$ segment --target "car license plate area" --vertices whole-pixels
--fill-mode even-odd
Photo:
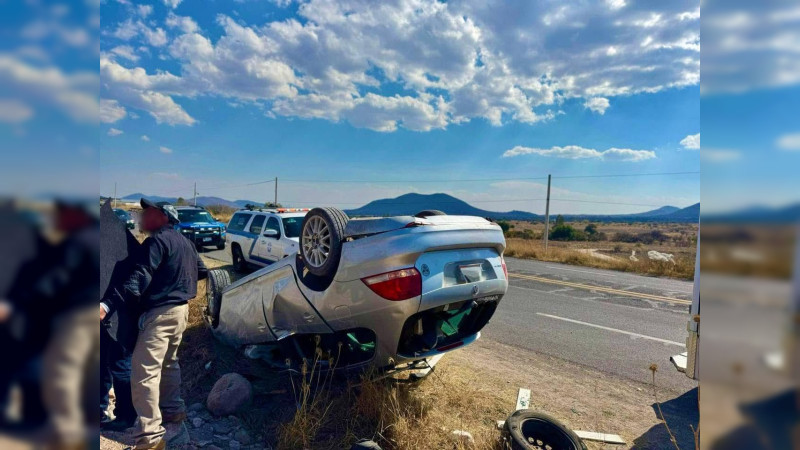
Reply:
[[[485,260],[481,260],[461,261],[449,263],[444,266],[442,282],[444,287],[482,282],[488,280],[496,279],[496,276],[489,261]]]
[[[210,237],[204,237],[203,240],[203,242],[208,242],[212,241],[212,238]]]

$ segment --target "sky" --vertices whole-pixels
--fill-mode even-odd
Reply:
[[[279,202],[299,206],[327,205],[350,207],[408,192],[447,192],[487,210],[543,210],[547,175],[553,174],[552,208],[559,212],[615,213],[640,211],[668,204],[683,207],[699,202],[699,6],[697,2],[660,2],[645,7],[620,1],[598,2],[590,7],[566,6],[556,2],[406,1],[210,2],[166,0],[145,4],[110,0],[100,5],[101,193],[140,193],[192,197],[195,183],[199,194],[234,199],[273,200],[272,183],[252,184],[279,177]],[[558,179],[567,176],[675,173],[690,174]]]
[[[100,177],[73,180],[93,185],[102,195],[136,193],[191,197],[196,182],[199,195],[260,201],[273,200],[274,185],[267,181],[279,177],[278,201],[288,205],[357,207],[369,201],[410,192],[447,192],[484,209],[543,212],[547,174],[553,175],[551,210],[557,213],[628,213],[669,205],[684,207],[700,201],[700,14],[698,1],[642,2],[611,0],[572,5],[554,2],[464,0],[444,2],[401,0],[379,2],[312,0],[237,1],[159,0],[150,3],[121,0],[89,0],[83,15],[66,5],[42,6],[28,0],[35,13],[11,7],[3,20],[19,34],[0,60],[0,80],[4,83],[0,137],[22,148],[34,146],[38,158],[99,170]],[[93,74],[99,88],[99,134],[75,126],[84,89]],[[64,91],[50,97],[50,114],[69,115],[72,122],[55,123],[37,106],[35,95],[15,100],[13,92],[38,92],[55,86]],[[50,170],[24,176],[24,182],[59,180]],[[19,150],[23,167],[33,150]],[[82,28],[69,27],[83,16]]]

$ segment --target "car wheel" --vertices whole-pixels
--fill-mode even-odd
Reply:
[[[515,411],[505,422],[505,426],[510,435],[511,441],[511,448],[515,450],[524,450],[532,448],[549,448],[563,450],[587,450],[586,446],[578,436],[571,430],[554,418],[546,414],[528,409]]]
[[[244,272],[246,269],[246,262],[243,256],[241,249],[238,245],[234,245],[231,250],[232,260],[232,264],[235,271],[240,272]]]
[[[443,212],[438,210],[424,210],[415,214],[414,217],[421,218],[429,217],[430,216],[434,216],[447,215]]]
[[[305,267],[314,275],[332,278],[336,272],[340,259],[345,227],[349,219],[344,212],[336,208],[315,208],[308,212],[303,221],[301,229],[300,248]]]
[[[208,271],[207,284],[207,305],[206,313],[208,321],[213,329],[218,327],[221,308],[222,292],[231,282],[229,272],[217,269]]]
[[[218,243],[216,247],[219,250],[224,250],[226,246],[226,245],[225,241],[221,241],[223,242]]]

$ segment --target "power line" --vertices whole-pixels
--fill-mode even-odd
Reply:
[[[650,173],[619,174],[586,175],[581,175],[553,176],[553,178],[560,179],[592,178],[600,178],[623,177],[632,177],[655,176],[660,176],[700,174],[700,171],[687,171],[685,172],[672,172]]]

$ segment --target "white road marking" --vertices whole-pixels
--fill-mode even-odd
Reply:
[[[570,271],[585,273],[603,276],[616,277],[617,275],[594,271],[576,269],[566,268],[555,266],[544,266],[551,269]]]
[[[684,343],[677,342],[627,331],[609,327],[599,325],[581,321],[538,312],[537,315],[554,319],[578,324],[623,334],[644,339],[651,340],[667,344],[685,347]]]

